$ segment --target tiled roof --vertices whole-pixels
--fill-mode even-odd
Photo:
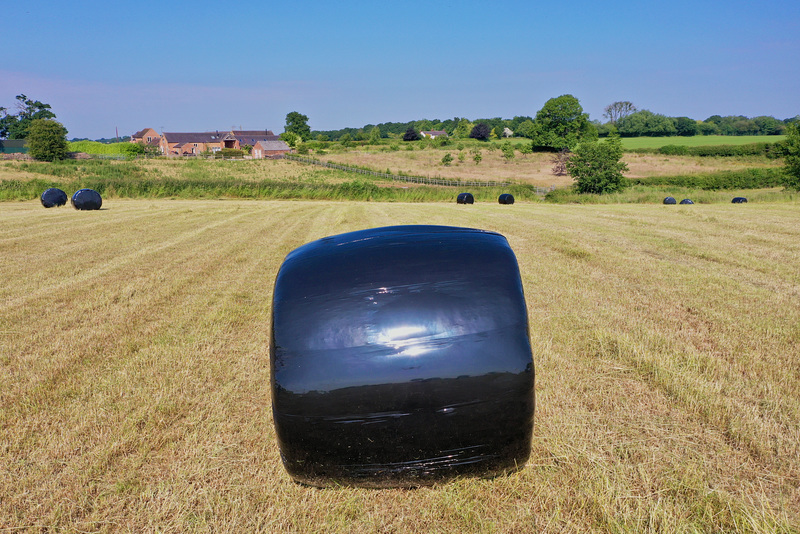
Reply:
[[[282,140],[258,140],[257,142],[263,150],[268,151],[289,151],[290,147]]]

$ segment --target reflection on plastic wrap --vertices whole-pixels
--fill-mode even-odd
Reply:
[[[56,207],[65,205],[67,201],[67,194],[63,190],[56,188],[47,188],[42,194],[40,198],[42,205],[46,208]]]
[[[325,238],[298,248],[287,256],[278,274],[274,291],[271,352],[273,412],[283,463],[294,480],[315,485],[346,484],[376,487],[413,486],[433,483],[462,475],[490,476],[520,468],[529,456],[534,410],[534,376],[525,303],[516,259],[505,238],[497,233],[461,228],[430,226],[398,226],[361,231]]]
[[[71,202],[74,208],[78,210],[99,210],[102,205],[102,197],[98,192],[91,189],[80,189],[74,193],[71,199]]]

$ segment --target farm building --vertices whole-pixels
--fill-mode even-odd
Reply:
[[[279,139],[275,140],[262,139],[255,142],[252,149],[251,155],[253,159],[263,159],[276,157],[290,152],[290,147],[283,141]]]
[[[153,146],[158,147],[160,143],[161,136],[152,128],[147,128],[135,133],[131,137],[130,142],[138,143],[147,146]]]
[[[187,156],[196,155],[206,152],[216,153],[224,148],[240,149],[247,145],[253,146],[259,140],[275,140],[279,139],[272,131],[268,130],[247,131],[243,130],[233,130],[226,132],[215,131],[213,132],[187,133],[163,132],[160,139],[160,151],[167,156]]]
[[[447,137],[447,132],[445,131],[421,131],[420,133],[423,137],[427,137],[433,139],[437,137],[442,136]]]

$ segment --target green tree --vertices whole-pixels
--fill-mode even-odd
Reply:
[[[469,135],[470,138],[486,141],[489,137],[491,132],[490,126],[485,123],[480,123],[475,125]]]
[[[311,139],[311,130],[308,124],[308,117],[298,112],[294,111],[287,114],[286,119],[285,132],[291,132],[296,134],[304,141]]]
[[[351,145],[352,143],[352,138],[350,134],[349,133],[345,133],[339,138],[339,142],[343,147],[347,147]]]
[[[597,131],[588,119],[588,114],[584,112],[577,98],[568,94],[548,100],[536,116],[532,135],[533,146],[559,150],[563,148],[571,148],[583,141],[597,138]]]
[[[800,124],[796,123],[790,123],[786,125],[785,156],[784,160],[785,162],[786,183],[787,187],[800,191]]]
[[[468,138],[469,135],[474,127],[474,126],[467,118],[461,118],[458,122],[453,132],[453,137],[460,139]]]
[[[501,145],[501,149],[503,156],[507,163],[508,163],[515,158],[515,150],[512,144],[508,140]]]
[[[473,160],[474,160],[476,165],[480,164],[480,163],[482,160],[482,156],[480,151],[476,151],[475,153],[474,151]]]
[[[292,148],[295,148],[302,140],[300,136],[294,132],[290,131],[284,131],[279,137],[284,141]]]
[[[27,138],[28,154],[36,160],[47,161],[53,161],[66,159],[68,154],[67,129],[60,123],[51,119],[34,119],[30,124]]]
[[[8,110],[4,107],[0,107],[0,139],[4,138],[13,139],[25,139],[28,137],[29,129],[33,121],[39,119],[55,119],[56,115],[51,110],[51,106],[38,101],[34,101],[30,99],[24,94],[16,95],[18,114],[8,114]]]
[[[604,110],[604,116],[608,118],[610,123],[615,124],[620,119],[638,110],[635,105],[628,101],[618,101],[607,106]]]
[[[411,125],[406,131],[404,135],[403,136],[403,140],[406,141],[415,141],[419,139],[419,135],[415,128]]]
[[[618,136],[611,136],[601,142],[585,142],[578,145],[573,154],[566,163],[567,172],[575,180],[578,193],[591,193],[600,194],[621,191],[627,185],[622,173],[628,170],[628,166],[621,160],[623,153],[622,145]]]
[[[674,120],[675,124],[676,132],[678,136],[694,136],[698,134],[699,130],[698,125],[696,121],[688,117],[678,117]]]
[[[381,132],[379,127],[377,126],[376,126],[371,129],[369,136],[369,143],[375,145],[375,144],[379,144],[381,139]]]
[[[449,166],[453,160],[453,156],[448,152],[443,157],[441,161],[442,165],[447,166]]]
[[[619,134],[623,136],[669,136],[676,135],[677,131],[673,119],[661,114],[656,114],[648,110],[641,110],[626,116],[618,120],[616,124]]]

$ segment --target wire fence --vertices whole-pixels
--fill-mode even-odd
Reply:
[[[327,162],[301,156],[287,154],[282,157],[290,160],[308,164],[320,165],[328,168],[377,177],[389,180],[430,185],[448,186],[455,187],[501,187],[511,185],[507,182],[491,181],[468,181],[439,178],[431,178],[427,177],[385,173],[361,168]],[[545,192],[550,191],[544,187]]]

